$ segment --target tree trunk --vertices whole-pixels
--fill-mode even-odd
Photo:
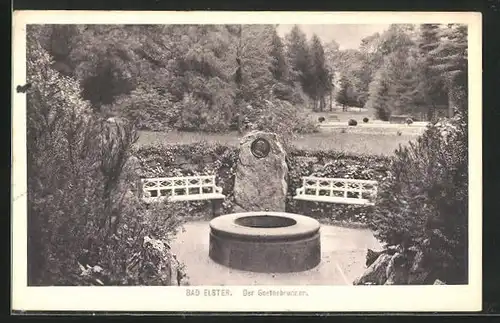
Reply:
[[[449,118],[453,117],[454,112],[454,108],[456,104],[455,99],[455,94],[453,89],[450,89],[448,92],[448,116]]]
[[[333,107],[332,102],[333,98],[332,100],[333,96],[333,88],[330,92],[330,111],[332,111]]]
[[[431,103],[428,108],[427,115],[427,121],[432,121],[434,119],[435,113],[435,109],[434,104]]]

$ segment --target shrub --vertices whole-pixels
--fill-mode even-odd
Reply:
[[[423,251],[427,270],[448,284],[467,283],[468,178],[467,139],[467,116],[458,115],[452,120],[430,125],[416,143],[411,142],[408,146],[398,148],[392,160],[391,177],[380,185],[380,191],[371,223],[378,239],[389,245],[400,245],[406,250],[413,247]]]
[[[363,121],[364,123],[368,123],[369,122],[369,118],[365,117],[364,116]]]
[[[223,90],[220,91],[209,101],[192,93],[184,95],[183,100],[175,104],[175,110],[180,111],[180,114],[175,127],[180,130],[191,131],[222,132],[228,130],[230,125],[232,116],[228,109],[232,104],[232,97]]]
[[[27,95],[28,236],[28,285],[78,285],[91,283],[82,279],[82,271],[88,266],[106,273],[104,285],[145,284],[143,278],[129,274],[128,265],[134,255],[141,252],[145,235],[157,239],[167,239],[179,226],[176,215],[168,212],[168,208],[146,209],[133,193],[134,172],[128,166],[131,148],[137,138],[134,127],[129,122],[118,119],[106,120],[92,113],[89,103],[81,99],[79,84],[73,79],[62,76],[51,68],[51,59],[34,38],[31,29],[27,32],[27,80],[33,85]],[[155,284],[154,278],[146,283]]]
[[[146,88],[140,87],[131,92],[130,94],[122,95],[116,99],[110,109],[114,114],[122,116],[135,123],[139,130],[164,131],[172,129],[179,116],[180,112],[178,106],[174,105],[171,96],[167,93],[163,93],[153,88]]]
[[[290,150],[291,142],[297,134],[302,134],[316,132],[318,131],[318,126],[312,119],[308,117],[308,112],[303,106],[294,106],[288,102],[274,98],[271,100],[261,100],[246,108],[244,111],[245,116],[249,119],[253,129],[265,131],[270,131],[278,134],[286,149]]]
[[[355,126],[357,125],[357,121],[353,119],[351,119],[348,121],[348,125],[351,126]]]
[[[407,122],[405,123],[409,125],[413,123],[413,119],[412,118],[408,118],[404,121]]]

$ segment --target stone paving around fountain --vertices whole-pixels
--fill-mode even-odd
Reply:
[[[184,232],[179,232],[176,238],[171,243],[171,248],[181,262],[185,263],[190,285],[214,285],[219,286],[252,285],[351,285],[355,278],[359,277],[365,271],[365,257],[367,248],[378,250],[381,249],[381,245],[374,237],[371,231],[367,229],[356,229],[327,225],[322,225],[320,230],[321,236],[322,260],[318,266],[308,271],[293,273],[256,273],[232,269],[218,264],[211,260],[208,255],[209,245],[209,221],[192,221],[184,224]]]

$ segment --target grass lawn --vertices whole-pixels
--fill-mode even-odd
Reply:
[[[365,133],[349,132],[343,133],[339,131],[332,131],[330,132],[322,132],[301,136],[294,141],[294,144],[297,148],[315,150],[335,150],[348,153],[359,154],[382,155],[391,155],[400,144],[407,144],[409,140],[414,140],[418,137],[413,134],[406,134],[399,136],[395,133],[388,134],[372,133]]]
[[[334,150],[357,154],[390,155],[401,144],[406,144],[410,141],[415,139],[425,130],[425,123],[415,123],[409,126],[398,124],[392,124],[378,120],[373,120],[368,110],[350,107],[346,111],[342,111],[340,107],[336,107],[333,111],[315,112],[310,112],[310,118],[316,122],[320,116],[327,117],[327,121],[320,125],[320,131],[316,133],[298,136],[294,141],[294,145],[298,148],[313,150]],[[162,144],[187,144],[205,141],[225,145],[237,146],[239,142],[239,136],[237,132],[218,134],[173,131],[169,132],[159,132],[141,131],[137,145]],[[358,120],[358,125],[354,127],[347,126],[347,120],[352,118]],[[335,115],[338,120],[334,121],[328,119],[328,115]],[[365,116],[370,118],[370,123],[363,123],[362,120]]]
[[[327,150],[332,149],[348,153],[382,155],[391,155],[400,144],[406,144],[411,140],[415,140],[419,132],[415,131],[408,131],[402,130],[402,135],[397,135],[397,130],[393,129],[386,132],[379,130],[372,130],[348,128],[343,132],[342,128],[335,128],[331,130],[323,130],[317,133],[302,135],[294,140],[294,144],[297,148],[313,150]],[[239,137],[237,133],[213,134],[171,131],[173,132],[157,132],[141,131],[137,145],[162,144],[187,144],[204,141],[235,146],[239,145]]]
[[[350,119],[354,119],[361,122],[364,117],[368,117],[372,121],[373,117],[367,109],[350,107],[346,111],[342,111],[341,107],[336,107],[330,112],[328,108],[323,112],[310,112],[310,116],[312,120],[317,121],[319,117],[325,117],[327,120],[329,116],[335,116],[342,122],[346,122]]]

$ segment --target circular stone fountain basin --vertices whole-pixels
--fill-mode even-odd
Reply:
[[[318,221],[306,216],[283,212],[247,212],[224,215],[217,217],[210,222],[210,242],[209,255],[211,259],[218,263],[232,268],[256,272],[296,272],[311,269],[318,265],[321,259],[320,234],[320,225]]]

